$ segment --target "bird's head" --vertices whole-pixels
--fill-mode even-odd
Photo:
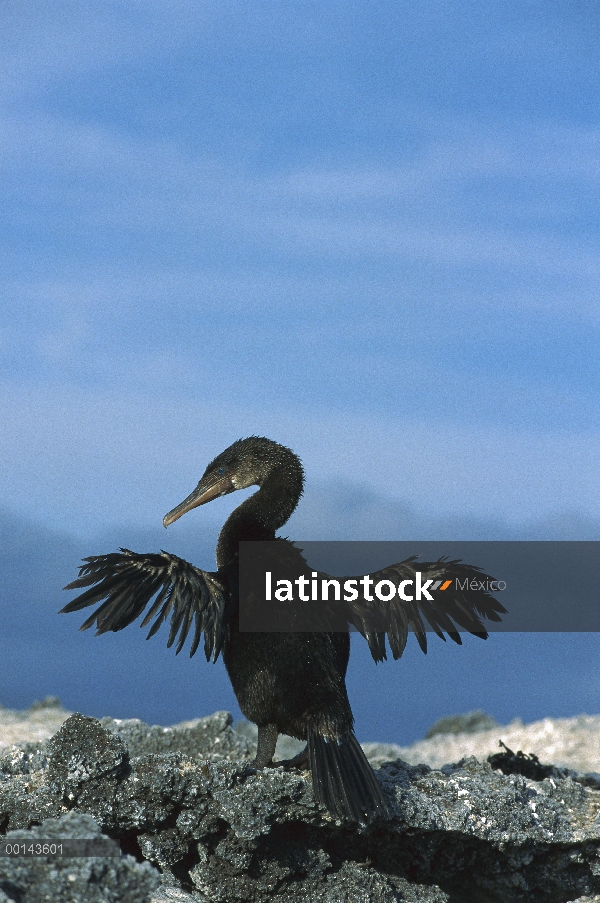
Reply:
[[[267,438],[255,436],[238,440],[214,459],[207,467],[204,474],[193,492],[182,502],[165,516],[163,520],[164,527],[168,526],[190,510],[228,493],[254,485],[261,486],[269,475],[276,469],[290,463],[292,458],[302,470],[298,458],[287,448]]]

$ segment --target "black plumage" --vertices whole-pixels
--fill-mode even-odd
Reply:
[[[148,638],[170,617],[169,647],[176,641],[178,654],[191,632],[190,656],[195,654],[203,633],[207,661],[221,654],[244,717],[258,725],[257,768],[271,766],[279,732],[308,741],[303,753],[283,765],[290,767],[309,763],[315,797],[336,817],[364,823],[387,812],[380,786],[353,732],[353,718],[344,682],[350,650],[349,632],[247,633],[239,629],[238,555],[239,541],[270,541],[288,520],[302,495],[304,478],[301,462],[291,450],[265,438],[251,437],[234,443],[210,463],[194,492],[164,518],[165,527],[193,508],[238,489],[258,484],[259,490],[233,511],[220,532],[216,551],[217,571],[206,572],[169,553],[139,554],[123,549],[117,553],[86,558],[78,579],[65,588],[86,590],[61,610],[68,613],[101,603],[80,629],[96,624],[97,634],[121,630],[139,617],[152,602],[141,626],[152,623]],[[368,601],[362,593],[355,602],[335,602],[343,621],[356,627],[367,640],[375,662],[386,658],[386,634],[394,659],[401,656],[411,629],[423,650],[428,648],[423,617],[443,640],[446,632],[457,644],[461,641],[456,625],[486,639],[487,635],[480,618],[498,621],[505,608],[487,591],[453,590],[432,593],[434,601]],[[371,575],[374,581],[411,579],[418,568],[427,579],[488,578],[479,569],[457,561],[419,562],[412,558]],[[306,572],[310,570],[297,548],[280,538],[281,547]]]

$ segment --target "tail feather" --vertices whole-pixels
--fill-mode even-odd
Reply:
[[[333,817],[365,824],[377,816],[387,816],[387,807],[380,786],[368,761],[354,734],[350,730],[337,739],[330,739],[310,728],[308,738],[309,762],[312,774],[313,791],[316,801],[324,805]]]

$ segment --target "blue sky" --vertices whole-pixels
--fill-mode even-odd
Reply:
[[[600,419],[598,415],[600,122],[598,105],[600,12],[590,0],[385,2],[74,2],[3,4],[0,14],[0,356],[0,451],[4,471],[0,499],[5,525],[30,521],[31,545],[38,528],[86,542],[103,536],[120,545],[137,529],[176,552],[180,534],[160,532],[161,516],[193,488],[209,459],[241,435],[263,434],[290,445],[302,456],[308,474],[307,499],[290,524],[290,534],[310,538],[398,538],[410,526],[423,538],[600,538]],[[210,543],[231,506],[225,499],[190,524]]]

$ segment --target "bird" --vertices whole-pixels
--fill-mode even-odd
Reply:
[[[77,578],[64,589],[84,591],[60,610],[65,614],[100,604],[80,627],[81,631],[96,625],[96,635],[124,629],[148,609],[140,625],[149,626],[148,640],[170,616],[169,647],[177,640],[176,653],[181,651],[191,631],[190,656],[195,655],[203,635],[207,662],[222,657],[242,714],[258,727],[257,753],[251,767],[258,770],[270,767],[309,768],[315,800],[337,820],[365,825],[390,815],[382,789],[355,735],[354,720],[345,684],[350,651],[349,628],[358,630],[366,640],[375,663],[386,659],[386,637],[394,659],[401,658],[411,629],[424,653],[428,650],[424,618],[439,637],[462,642],[456,625],[484,639],[488,635],[481,618],[499,622],[506,610],[490,592],[480,588],[488,578],[479,568],[456,561],[418,562],[415,556],[371,574],[373,581],[389,580],[394,584],[420,576],[431,580],[431,592],[384,602],[361,588],[354,601],[330,600],[322,608],[337,616],[346,629],[256,631],[240,629],[240,549],[264,550],[266,542],[294,572],[314,574],[293,542],[276,535],[289,519],[304,492],[304,471],[300,459],[291,449],[265,437],[253,436],[238,440],[211,461],[194,490],[162,519],[165,528],[193,509],[219,497],[255,485],[259,488],[231,513],[220,532],[216,548],[217,571],[204,571],[171,553],[139,553],[123,548],[118,552],[84,558]],[[303,751],[292,759],[273,762],[278,735],[284,733],[307,743]],[[453,587],[443,592],[432,588],[453,579]],[[296,603],[288,607],[293,625]],[[477,589],[470,588],[475,577]]]

